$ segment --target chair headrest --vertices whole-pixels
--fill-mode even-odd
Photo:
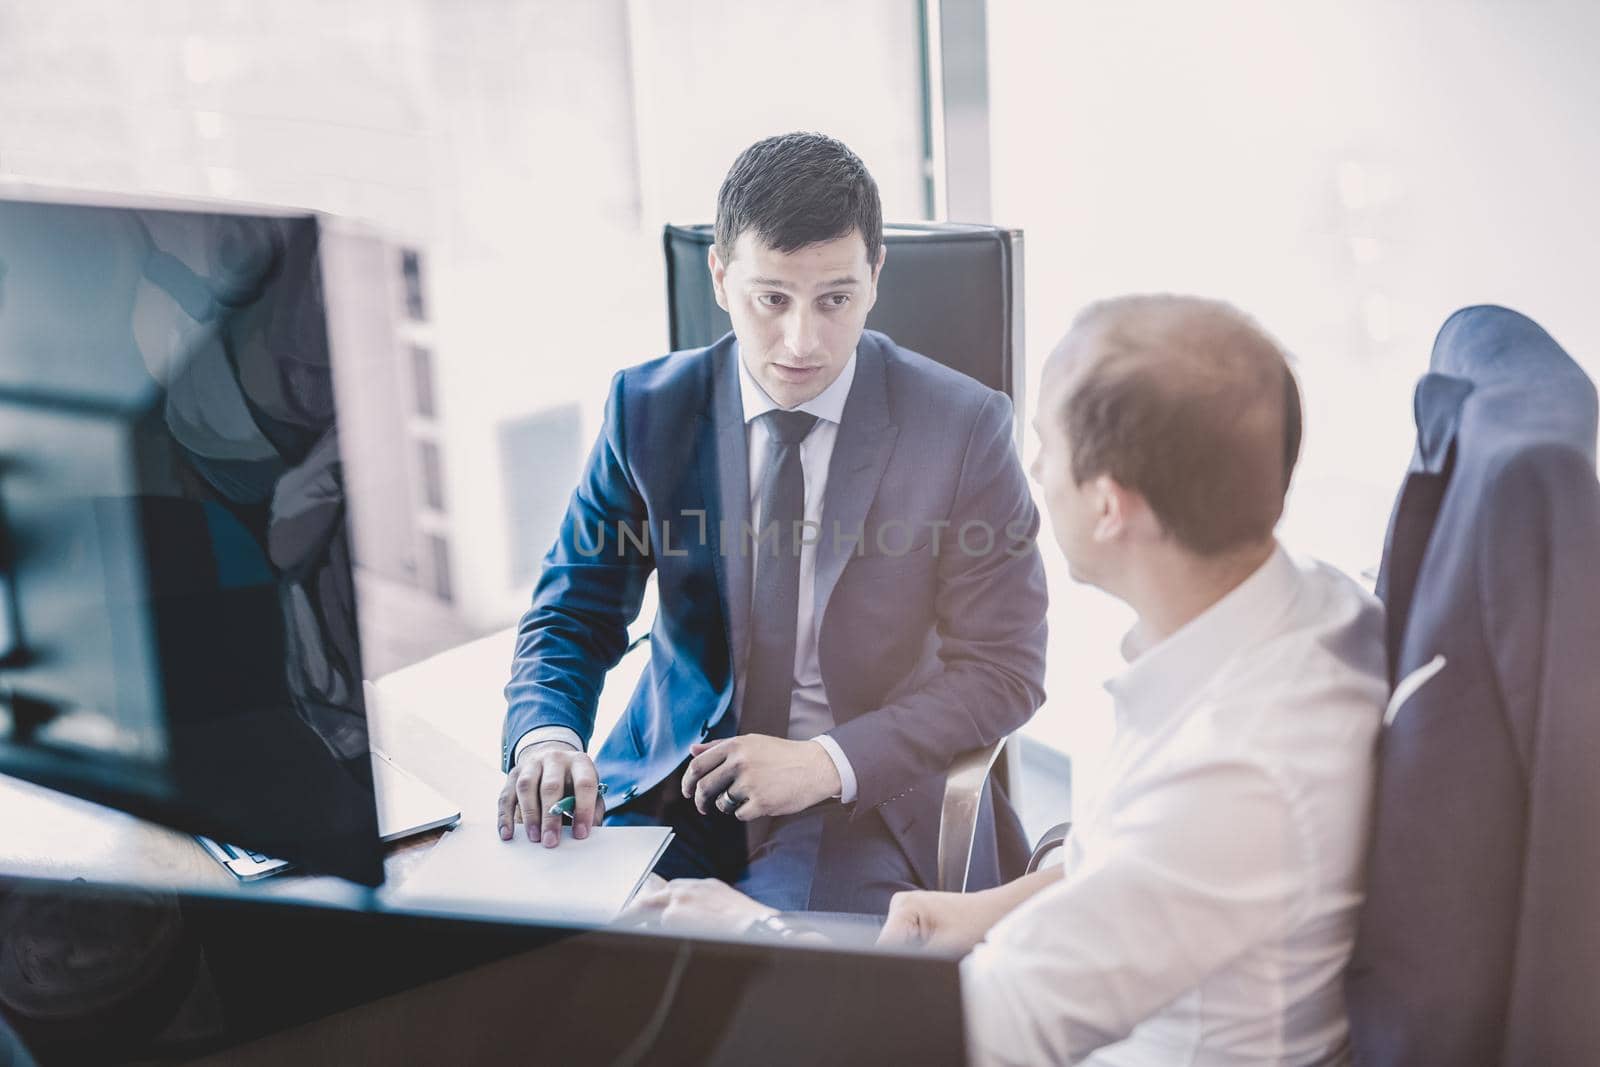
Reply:
[[[1479,305],[1456,310],[1442,326],[1433,346],[1429,374],[1419,383],[1415,399],[1419,445],[1425,453],[1448,445],[1464,407],[1474,409],[1473,421],[1483,418],[1501,431],[1516,433],[1519,437],[1558,440],[1581,448],[1593,458],[1597,428],[1597,391],[1585,372],[1542,327],[1526,316],[1501,306]]]

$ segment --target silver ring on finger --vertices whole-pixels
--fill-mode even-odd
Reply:
[[[717,802],[718,809],[727,814],[733,814],[744,803],[744,799],[735,797],[730,789],[722,793]]]

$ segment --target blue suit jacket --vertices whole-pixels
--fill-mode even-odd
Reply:
[[[1379,586],[1388,614],[1391,673],[1401,678],[1443,654],[1446,666],[1401,708],[1381,741],[1376,813],[1364,908],[1346,986],[1356,1062],[1375,1065],[1600,1064],[1600,759],[1600,487],[1595,472],[1596,390],[1579,366],[1534,322],[1508,309],[1484,306],[1460,310],[1440,329],[1429,371],[1416,388],[1417,451],[1391,521]]]
[[[1005,396],[868,330],[858,344],[856,373],[836,437],[817,551],[816,612],[820,620],[819,660],[836,727],[831,733],[851,763],[859,786],[853,816],[878,812],[898,838],[925,884],[933,884],[943,771],[954,756],[1019,728],[1043,700],[1046,588],[1034,539],[1040,523],[1014,449],[1012,405]],[[501,756],[508,771],[517,739],[539,725],[565,725],[589,743],[603,674],[620,660],[650,571],[658,574],[659,610],[650,635],[651,658],[624,716],[595,758],[615,808],[673,773],[722,715],[738,712],[735,678],[747,652],[751,590],[746,433],[739,393],[736,343],[731,333],[709,347],[679,352],[621,372],[613,380],[601,432],[519,629]],[[1000,802],[974,856],[973,884],[989,884],[1027,852],[1016,817]]]

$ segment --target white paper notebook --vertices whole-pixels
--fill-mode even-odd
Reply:
[[[511,841],[502,841],[493,822],[464,822],[447,834],[401,884],[383,894],[387,905],[401,909],[498,918],[537,919],[586,924],[609,923],[624,909],[670,843],[673,832],[663,827],[595,827],[585,840],[573,839],[569,825],[558,848],[548,849],[518,833]]]

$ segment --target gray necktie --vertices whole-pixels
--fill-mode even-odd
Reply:
[[[794,680],[794,668],[799,599],[799,526],[804,517],[804,478],[799,445],[818,421],[815,415],[775,410],[763,414],[771,439],[766,470],[761,486],[751,625],[751,642],[738,732],[787,737]],[[776,524],[776,538],[759,537]]]

